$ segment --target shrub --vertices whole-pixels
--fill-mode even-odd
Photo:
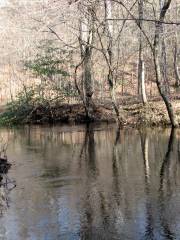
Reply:
[[[27,118],[33,109],[34,107],[34,99],[35,93],[33,89],[32,88],[28,88],[24,91],[20,92],[17,96],[15,100],[13,100],[7,104],[7,106],[5,112],[0,115],[0,124],[3,125],[9,125],[21,123],[25,122],[27,119]]]

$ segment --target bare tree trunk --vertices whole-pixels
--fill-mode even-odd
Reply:
[[[178,125],[177,121],[176,120],[175,115],[172,104],[169,98],[166,94],[165,86],[162,83],[161,69],[160,68],[159,58],[157,47],[155,51],[156,52],[154,56],[154,60],[156,76],[156,81],[159,92],[161,96],[162,97],[167,109],[168,114],[171,124],[173,127],[177,127]]]
[[[178,48],[177,37],[176,37],[174,49],[174,70],[176,82],[175,85],[176,87],[180,87],[180,76],[178,64]]]
[[[113,107],[116,113],[117,118],[120,123],[120,114],[118,106],[116,101],[115,84],[113,70],[112,71],[113,63],[113,28],[112,21],[107,20],[112,18],[112,4],[111,0],[104,0],[105,6],[105,13],[106,27],[108,43],[108,47],[107,51],[108,55],[108,65],[109,69],[108,76],[108,81],[111,98]]]
[[[92,53],[91,52],[91,48],[90,50],[89,47],[86,50],[84,62],[83,66],[84,70],[83,76],[84,84],[84,97],[86,105],[88,112],[88,117],[90,117],[90,109],[92,106],[93,87],[92,74],[92,68],[91,57]]]
[[[140,31],[139,36],[139,53],[138,70],[138,94],[141,96],[143,104],[145,105],[147,103],[147,99],[145,85],[145,64],[143,58],[143,35],[142,31]],[[138,4],[139,10],[139,23],[141,30],[143,26],[142,18],[143,20],[144,6],[144,0],[140,0]]]
[[[161,62],[160,66],[161,68],[161,72],[163,79],[165,87],[165,90],[167,94],[170,92],[169,83],[167,73],[167,60],[166,45],[164,33],[164,27],[162,23],[160,26],[160,38],[161,44],[159,45],[161,45],[160,49],[161,53]],[[164,0],[159,0],[160,8],[160,12],[163,8]]]
[[[164,20],[166,13],[170,6],[171,2],[171,0],[165,0],[160,12],[160,15],[159,20],[156,24],[155,34],[154,43],[153,55],[155,68],[156,77],[156,81],[159,92],[166,106],[168,114],[171,124],[173,127],[177,127],[178,125],[177,121],[176,120],[174,111],[170,100],[166,92],[166,88],[162,81],[162,76],[160,62],[160,58],[161,58],[160,54],[161,42],[162,44],[160,37],[161,31],[161,27],[162,23]]]
[[[147,103],[146,89],[145,84],[145,65],[143,60],[142,63],[142,67],[141,82],[141,89],[142,101],[144,105]]]
[[[83,71],[82,77],[83,91],[84,102],[86,111],[87,118],[91,118],[91,114],[90,111],[93,104],[92,102],[93,90],[92,70],[92,49],[94,30],[93,31],[94,25],[94,23],[92,14],[88,10],[88,15],[81,19],[80,24],[80,43],[81,53],[81,57],[83,61],[82,63]]]
[[[175,26],[175,38],[174,53],[174,70],[176,82],[175,85],[176,87],[180,87],[180,75],[178,65],[178,37],[177,26]],[[176,4],[176,21],[178,21],[178,10],[177,1]]]
[[[142,43],[142,31],[140,31],[139,36],[139,52],[138,67],[138,95],[142,94],[141,93],[141,85],[142,69],[143,54]],[[138,3],[139,19],[139,24],[142,29],[142,20],[140,19],[143,19],[143,0],[140,0]]]
[[[161,70],[164,82],[164,84],[166,88],[166,93],[169,94],[170,92],[169,82],[168,78],[167,67],[167,60],[166,45],[164,35],[164,28],[162,28],[162,45],[161,54],[162,58],[161,56],[162,61],[161,66]]]

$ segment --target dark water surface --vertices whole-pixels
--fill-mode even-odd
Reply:
[[[100,125],[92,125],[88,127],[84,126],[29,127],[21,129],[1,129],[0,134],[1,138],[8,139],[8,158],[13,164],[8,174],[8,178],[16,180],[17,187],[11,191],[4,191],[1,186],[0,193],[0,210],[0,240],[83,240],[101,240],[105,239],[110,240],[118,239],[122,240],[171,239],[180,239],[180,130],[176,131],[157,129],[146,129],[142,131],[131,129],[117,130],[116,126]],[[3,199],[8,200],[8,206],[3,206]]]

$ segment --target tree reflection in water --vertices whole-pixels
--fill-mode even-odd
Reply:
[[[178,149],[176,149],[175,134],[175,129],[171,129],[167,150],[163,159],[162,164],[160,168],[160,182],[158,202],[158,206],[159,210],[156,209],[159,214],[159,218],[162,231],[160,236],[163,236],[163,239],[168,239],[172,240],[176,239],[175,233],[174,233],[168,221],[167,212],[167,207],[171,200],[173,192],[173,179],[175,182],[176,176],[176,171],[178,162],[176,157],[174,157],[173,153],[178,154]],[[154,232],[155,230],[155,222],[153,216],[153,205],[151,197],[151,181],[150,177],[151,175],[150,171],[149,154],[148,145],[149,147],[149,141],[147,131],[140,132],[141,143],[144,165],[144,176],[145,182],[146,204],[146,228],[145,233],[143,239],[147,239],[152,240],[156,239]]]
[[[26,239],[32,234],[39,239],[94,239],[101,239],[105,240],[114,239],[130,239],[151,240],[178,239],[179,233],[178,224],[179,220],[178,213],[180,209],[179,202],[179,168],[178,133],[172,132],[168,140],[167,134],[168,130],[149,130],[144,129],[140,131],[128,128],[124,129],[104,126],[89,125],[68,131],[61,128],[47,129],[40,128],[32,129],[30,134],[19,132],[9,149],[8,156],[15,157],[16,165],[11,174],[22,187],[15,190],[11,196],[12,201],[11,208],[3,217],[1,223],[6,229],[9,239],[13,239],[15,229],[5,225],[9,221],[18,226],[16,239]],[[168,147],[165,146],[169,140]],[[26,209],[26,205],[31,206]],[[38,224],[42,224],[40,229]]]
[[[171,229],[167,220],[167,216],[165,215],[166,209],[167,206],[171,199],[173,191],[172,192],[171,185],[172,184],[171,179],[170,172],[174,173],[173,168],[175,167],[176,169],[177,165],[176,164],[177,162],[174,164],[175,159],[174,159],[172,155],[175,150],[175,129],[173,128],[172,127],[170,135],[169,140],[167,151],[163,160],[162,165],[160,171],[160,180],[159,197],[159,201],[160,207],[159,205],[160,213],[160,220],[162,225],[163,233],[163,237],[164,235],[165,239],[172,240],[176,239],[175,235]],[[172,177],[175,179],[175,176]]]
[[[83,158],[85,164],[86,174],[92,181],[96,181],[96,179],[98,172],[96,164],[95,145],[94,132],[93,125],[89,124],[86,125],[86,130],[84,140],[80,154],[80,162]],[[83,223],[81,227],[81,232],[80,234],[82,239],[90,239],[93,234],[93,209],[91,197],[92,190],[92,186],[91,182],[87,181],[86,187],[87,186],[86,194],[83,205],[84,211],[83,218],[81,222]]]
[[[86,127],[86,129],[84,141],[80,154],[80,161],[83,157],[87,165],[87,169],[89,169],[88,173],[91,173],[92,177],[96,178],[97,173],[96,158],[95,141],[94,136],[94,132],[93,125],[89,124],[87,124]]]
[[[145,131],[141,132],[140,130],[141,145],[143,158],[144,164],[144,174],[145,184],[146,202],[146,224],[145,231],[143,239],[146,240],[152,240],[156,238],[154,238],[153,217],[153,210],[152,212],[153,207],[151,201],[150,184],[151,186],[150,179],[150,173],[149,158],[148,153],[149,155],[149,140],[147,132]]]

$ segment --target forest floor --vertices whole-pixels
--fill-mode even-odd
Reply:
[[[129,125],[138,126],[166,126],[170,125],[170,123],[167,111],[165,105],[162,101],[153,101],[144,106],[143,104],[134,104],[129,106],[125,106],[124,108],[126,116],[126,120],[125,124]],[[174,100],[172,101],[174,112],[175,110],[176,117],[179,124],[180,124],[180,101],[178,100]]]

